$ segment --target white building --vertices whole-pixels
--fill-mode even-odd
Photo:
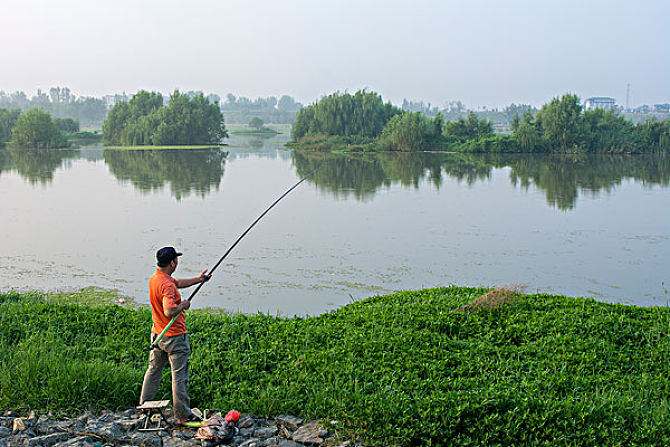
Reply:
[[[586,100],[584,106],[585,110],[589,110],[598,108],[608,110],[615,110],[616,102],[614,98],[608,97],[591,97]]]

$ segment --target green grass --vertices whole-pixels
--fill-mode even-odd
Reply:
[[[129,146],[106,146],[105,149],[116,150],[188,150],[207,149],[211,149],[218,148],[226,146],[225,144],[217,145],[178,145],[156,146],[149,145]]]
[[[338,434],[361,437],[370,445],[665,445],[670,444],[670,339],[670,311],[665,308],[643,308],[599,303],[593,300],[543,295],[526,295],[500,309],[461,313],[454,310],[483,293],[484,289],[449,287],[373,297],[317,317],[286,319],[263,315],[229,315],[220,312],[190,311],[187,317],[192,346],[190,390],[193,404],[201,408],[235,408],[260,415],[296,414],[304,417],[338,421]],[[0,293],[0,409],[35,409],[74,412],[86,409],[126,408],[136,404],[146,363],[150,314],[148,309],[112,305],[110,293],[88,289],[69,301],[66,295],[53,296],[40,293]],[[170,396],[167,375],[160,394]]]

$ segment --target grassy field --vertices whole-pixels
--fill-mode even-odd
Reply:
[[[192,346],[190,390],[193,404],[201,408],[235,408],[260,415],[291,414],[337,422],[333,428],[346,436],[359,435],[370,445],[666,445],[670,443],[670,338],[670,311],[666,308],[646,308],[598,303],[592,300],[543,295],[523,295],[495,309],[458,309],[484,293],[484,289],[451,287],[399,293],[362,300],[320,317],[286,319],[264,315],[230,315],[220,312],[190,311],[187,316]],[[33,409],[75,412],[86,409],[127,408],[136,404],[147,359],[150,316],[148,308],[113,305],[114,293],[86,289],[78,294],[0,293],[0,409]],[[167,375],[160,395],[170,397]]]

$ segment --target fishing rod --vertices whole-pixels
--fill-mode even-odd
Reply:
[[[305,176],[291,187],[278,198],[246,229],[228,249],[209,272],[208,275],[210,277],[223,261],[236,246],[250,231],[266,214],[286,196],[319,169],[317,168]],[[158,344],[165,334],[174,323],[181,313],[175,315],[151,344],[150,349],[151,350],[158,346]],[[189,303],[207,281],[202,281],[188,298]]]

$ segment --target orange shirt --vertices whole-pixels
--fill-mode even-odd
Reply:
[[[165,316],[164,309],[175,308],[181,301],[181,297],[176,284],[176,280],[169,275],[157,269],[155,273],[149,280],[149,292],[153,323],[152,332],[158,334],[162,332],[171,319]],[[183,334],[187,332],[185,322],[184,313],[180,313],[174,324],[170,328],[164,336],[173,336]]]

